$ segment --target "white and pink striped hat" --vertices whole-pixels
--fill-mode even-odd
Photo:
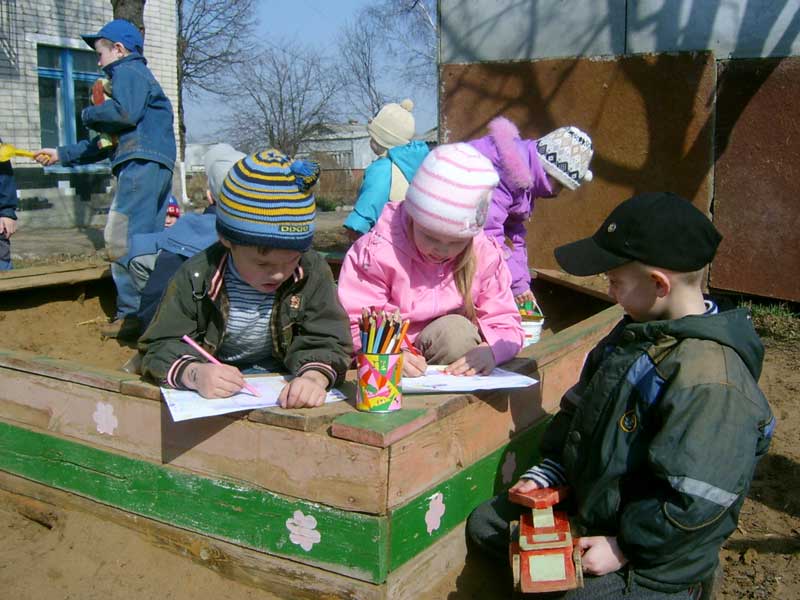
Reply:
[[[499,182],[499,178],[491,162],[473,147],[464,143],[455,143],[437,147],[428,154],[414,176],[405,197],[406,210],[414,222],[430,231],[457,238],[472,238],[481,231],[486,220],[492,192]]]

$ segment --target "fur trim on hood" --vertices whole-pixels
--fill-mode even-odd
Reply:
[[[500,116],[493,119],[488,126],[489,133],[498,152],[503,179],[510,188],[517,190],[526,190],[531,188],[533,184],[533,176],[526,157],[521,156],[517,148],[517,142],[520,138],[519,130],[514,123],[504,117]]]

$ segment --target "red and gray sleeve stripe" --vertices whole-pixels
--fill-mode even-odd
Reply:
[[[183,355],[173,362],[166,375],[165,379],[165,383],[171,387],[178,389],[188,389],[180,383],[182,374],[186,367],[193,362],[201,362],[196,356],[190,355]]]
[[[329,365],[319,362],[311,362],[303,364],[298,370],[297,373],[298,377],[308,370],[315,370],[321,372],[327,377],[329,381],[327,389],[330,389],[335,383],[337,376],[336,371]]]
[[[521,475],[520,479],[534,480],[540,487],[556,487],[566,484],[566,478],[563,466],[556,462],[550,459],[544,459],[542,462],[534,466]]]

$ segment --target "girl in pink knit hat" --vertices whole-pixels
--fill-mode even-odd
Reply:
[[[500,247],[483,233],[492,193],[499,179],[490,161],[469,145],[461,143],[436,147],[425,159],[411,182],[404,203],[386,203],[375,227],[352,246],[345,257],[339,280],[339,298],[349,317],[356,352],[362,347],[358,322],[364,306],[392,313],[398,311],[403,320],[409,319],[406,342],[414,347],[404,351],[404,376],[423,375],[428,364],[447,364],[450,374],[488,374],[496,365],[513,358],[522,346],[523,334],[520,318],[511,290],[511,277]]]

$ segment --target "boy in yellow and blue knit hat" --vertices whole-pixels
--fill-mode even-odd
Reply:
[[[331,271],[324,259],[311,248],[314,230],[315,202],[311,189],[320,174],[316,163],[290,159],[276,150],[267,150],[242,158],[229,170],[219,194],[216,226],[220,241],[187,261],[174,276],[151,323],[139,341],[143,374],[174,388],[197,390],[203,397],[227,397],[241,390],[245,383],[241,371],[288,371],[294,377],[279,396],[280,405],[286,408],[311,407],[323,404],[327,390],[343,380],[352,350],[348,319],[339,303]],[[181,339],[186,334],[224,364],[216,365],[205,362],[197,351]]]

